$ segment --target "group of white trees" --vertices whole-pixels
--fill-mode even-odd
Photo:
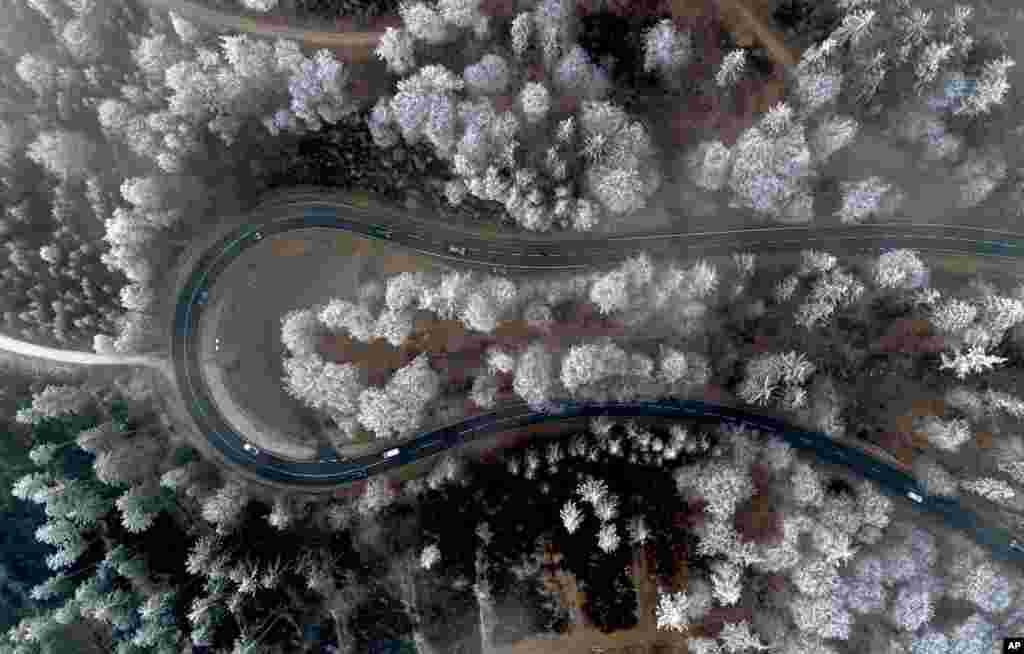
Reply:
[[[995,289],[987,289],[981,297],[974,301],[955,298],[943,299],[941,293],[932,289],[927,300],[931,310],[929,318],[932,324],[945,337],[951,353],[943,352],[941,356],[941,369],[951,369],[960,380],[969,375],[990,370],[1008,360],[1004,357],[991,354],[991,350],[1001,343],[1010,329],[1024,321],[1024,301],[1017,297],[1009,297],[998,294]]]
[[[871,8],[859,2],[846,2],[840,7],[846,11],[839,25],[820,43],[805,50],[796,69],[797,85],[795,96],[770,108],[757,126],[749,128],[731,148],[716,140],[702,142],[683,156],[690,181],[701,188],[716,192],[727,186],[732,193],[731,205],[746,207],[783,222],[807,222],[814,218],[810,181],[816,174],[816,168],[854,141],[859,131],[859,119],[834,113],[832,107],[841,95],[849,96],[853,106],[867,107],[894,70],[906,69],[915,79],[914,89],[901,113],[905,115],[892,130],[894,136],[922,145],[926,158],[957,160],[964,138],[947,131],[947,115],[983,116],[1002,103],[1010,86],[1006,74],[1015,62],[1005,55],[988,60],[977,74],[968,74],[968,59],[975,42],[970,30],[971,7],[959,4],[943,17],[945,25],[939,30],[932,12],[919,9],[909,2]],[[845,224],[890,217],[900,209],[907,195],[884,177],[870,174],[840,183],[841,205],[836,214]],[[1006,160],[1001,153],[990,148],[970,153],[966,161],[953,171],[952,181],[960,186],[963,208],[981,203],[1007,174]],[[647,64],[686,60],[685,38],[674,42],[670,30],[653,28],[647,40],[661,44]],[[732,87],[745,72],[746,50],[735,50],[725,55],[715,80],[719,87]]]
[[[366,387],[365,372],[352,363],[339,364],[327,361],[318,353],[316,338],[332,329],[338,331],[345,330],[356,339],[359,334],[366,341],[372,333],[367,328],[371,322],[367,308],[335,299],[319,311],[308,309],[291,311],[282,318],[282,340],[290,355],[283,360],[284,384],[287,392],[311,408],[326,411],[350,438],[360,425],[373,432],[380,438],[406,434],[421,424],[425,409],[440,393],[440,377],[430,367],[427,355],[423,354],[395,372],[385,387]],[[387,309],[381,315],[384,319],[391,310]]]
[[[591,62],[585,50],[571,40],[578,17],[573,9],[561,0],[543,0],[515,17],[507,35],[493,34],[491,20],[480,12],[478,3],[442,0],[435,5],[419,1],[402,7],[403,27],[387,29],[376,52],[392,73],[405,76],[396,83],[396,94],[380,98],[368,122],[376,144],[391,148],[401,137],[408,142],[428,141],[441,159],[450,162],[455,177],[445,187],[449,203],[460,204],[467,193],[479,198],[500,202],[520,225],[532,231],[548,231],[554,224],[589,231],[598,225],[603,211],[625,215],[645,206],[648,198],[662,183],[654,159],[655,149],[645,126],[607,99],[607,72]],[[664,24],[647,37],[647,67],[676,71],[686,57],[686,38]],[[460,74],[436,63],[420,63],[431,47],[467,38],[486,52],[478,61],[469,62]],[[532,82],[525,73],[533,63],[543,66],[550,80]],[[567,114],[556,105],[569,97],[579,108]],[[497,96],[509,96],[515,100],[507,110],[497,106]]]

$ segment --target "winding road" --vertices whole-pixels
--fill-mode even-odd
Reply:
[[[1024,253],[1024,240],[1012,233],[961,226],[907,223],[848,226],[833,229],[806,227],[770,227],[730,231],[621,237],[602,240],[525,238],[488,240],[433,223],[418,222],[406,212],[363,207],[310,191],[262,203],[251,215],[252,222],[227,234],[201,255],[178,298],[171,338],[171,359],[179,388],[194,422],[226,459],[269,480],[307,487],[334,487],[402,466],[492,432],[570,417],[599,416],[706,417],[745,425],[777,435],[829,462],[844,465],[877,482],[887,492],[896,496],[920,495],[920,508],[941,514],[950,523],[970,531],[999,556],[1024,562],[1024,549],[1011,548],[1011,533],[984,525],[955,501],[927,495],[914,479],[901,470],[821,434],[790,429],[783,421],[739,409],[693,401],[666,400],[619,403],[560,403],[556,411],[535,411],[520,403],[418,435],[387,452],[350,459],[289,460],[263,452],[252,454],[243,449],[246,439],[235,431],[213,403],[201,371],[197,335],[209,290],[219,276],[243,251],[270,236],[298,230],[333,229],[389,241],[397,246],[478,267],[529,270],[572,270],[610,263],[639,251],[668,254],[719,255],[740,251],[764,252],[820,248],[837,254],[910,246],[922,251],[1015,259]]]

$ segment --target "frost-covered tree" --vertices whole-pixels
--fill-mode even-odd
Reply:
[[[933,446],[944,451],[955,452],[959,450],[962,445],[971,440],[973,436],[969,422],[963,419],[943,420],[933,416],[929,416],[921,421],[919,429]]]
[[[978,307],[972,303],[957,298],[952,298],[935,307],[931,313],[930,320],[939,330],[952,334],[960,332],[968,327],[975,319],[979,312]]]
[[[960,105],[954,109],[954,113],[974,116],[989,113],[993,107],[1002,103],[1009,88],[1007,77],[1008,69],[1014,66],[1015,62],[1007,56],[987,62],[984,68],[981,78],[977,82],[971,94],[962,99]]]
[[[375,52],[376,56],[385,62],[389,71],[396,74],[403,75],[412,71],[416,65],[413,37],[408,30],[403,28],[387,27],[379,42]]]
[[[573,346],[563,359],[560,377],[562,384],[573,395],[582,387],[600,382],[608,378],[627,375],[629,371],[629,355],[610,340],[602,342]]]
[[[142,533],[151,527],[156,520],[159,510],[159,500],[154,493],[154,488],[147,484],[142,485],[134,485],[117,499],[115,503],[122,515],[122,526],[131,533]]]
[[[950,597],[970,602],[983,612],[994,615],[1005,612],[1013,604],[1013,580],[995,562],[988,560],[977,561],[975,557],[969,556],[953,565],[953,581],[946,591]]]
[[[671,20],[666,19],[657,23],[644,32],[643,39],[644,60],[643,67],[645,72],[651,72],[656,71],[666,77],[670,76],[678,72],[692,57],[692,40],[690,34],[684,31],[679,31]]]
[[[510,67],[503,57],[493,54],[487,54],[482,57],[479,62],[469,65],[464,69],[463,76],[467,88],[472,92],[480,94],[496,94],[505,91],[510,81]]]
[[[575,533],[582,523],[583,517],[583,513],[573,500],[568,500],[559,513],[563,523],[564,527],[570,534]]]
[[[296,503],[294,499],[286,495],[278,495],[274,500],[270,513],[266,517],[268,524],[280,531],[288,529],[300,517],[303,510],[302,506]]]
[[[953,171],[954,178],[959,182],[961,195],[958,205],[962,208],[973,208],[985,200],[1005,179],[1008,171],[1007,162],[1002,152],[996,148],[988,148],[981,150],[971,150],[966,161],[956,167]]]
[[[815,525],[811,532],[813,546],[825,559],[829,563],[835,565],[843,565],[853,558],[857,551],[852,542],[851,534],[856,532],[856,528],[851,531],[844,531],[823,520]],[[826,510],[828,507],[828,501],[826,501]]]
[[[394,347],[401,347],[414,331],[414,312],[410,309],[397,311],[387,308],[379,314],[373,328],[373,337],[384,339]]]
[[[742,595],[743,589],[742,577],[743,571],[741,567],[728,561],[719,561],[712,564],[711,571],[711,578],[713,586],[713,594],[716,601],[725,606],[731,606],[736,604]]]
[[[514,282],[498,276],[491,276],[484,279],[465,296],[465,301],[461,308],[459,319],[470,329],[486,333],[491,333],[497,328],[498,322],[506,313],[516,306],[518,295],[518,290]]]
[[[904,586],[897,593],[893,601],[891,615],[892,622],[898,628],[905,631],[915,632],[930,621],[934,615],[936,598],[931,590],[924,584],[916,582]]]
[[[879,614],[885,610],[888,602],[888,590],[885,582],[886,568],[882,561],[874,556],[860,560],[856,566],[854,576],[844,581],[842,589],[842,594],[846,605],[850,610],[860,614]]]
[[[231,530],[247,505],[249,498],[247,490],[242,483],[235,481],[229,481],[202,501],[202,515],[205,520],[216,525],[218,533],[226,533]]]
[[[512,50],[518,57],[522,57],[529,46],[533,32],[533,24],[532,15],[528,12],[521,12],[514,17],[510,25],[510,37]]]
[[[112,485],[123,483],[140,483],[152,474],[163,453],[163,443],[154,437],[140,436],[130,440],[126,440],[108,450],[99,453],[95,459],[93,465],[96,476],[102,482]]]
[[[772,649],[769,645],[762,643],[758,635],[752,632],[750,624],[744,620],[739,622],[726,622],[719,635],[719,639],[722,643],[723,650],[729,654],[736,654],[749,651],[764,651]]]
[[[802,353],[792,351],[785,353],[765,353],[747,362],[746,375],[737,392],[740,398],[749,403],[763,405],[771,404],[777,392],[794,387],[802,387],[817,368]]]
[[[441,554],[440,550],[436,544],[431,544],[424,547],[421,553],[420,560],[421,569],[428,570],[432,569],[441,559]]]
[[[872,176],[858,181],[840,182],[840,191],[842,198],[842,204],[835,214],[845,224],[857,224],[871,217],[884,218],[892,217],[899,208],[904,198],[904,194],[891,184],[886,182],[880,176]]]
[[[858,133],[859,125],[855,119],[845,116],[830,116],[811,132],[808,142],[812,153],[819,164],[828,161],[833,154],[851,144]]]
[[[613,523],[609,522],[603,524],[598,533],[598,546],[604,553],[610,553],[616,550],[621,543],[621,539],[617,531],[617,526]]]
[[[438,45],[449,41],[453,35],[449,29],[444,17],[437,7],[433,7],[423,2],[408,2],[402,4],[398,9],[406,29],[415,39],[424,41],[430,44]]]
[[[711,191],[717,191],[724,187],[728,180],[731,161],[731,150],[719,141],[707,141],[699,144],[689,153],[685,157],[686,170],[691,181],[699,187]]]
[[[687,644],[688,651],[692,654],[721,654],[722,650],[717,641],[711,638],[702,637],[688,639]]]
[[[498,379],[492,375],[479,375],[474,378],[470,393],[470,400],[479,407],[484,408],[491,408],[495,406],[497,398],[498,386]]]
[[[835,589],[839,582],[839,575],[836,566],[823,558],[807,560],[793,573],[792,578],[795,587],[803,594],[814,597],[822,597],[827,595]]]
[[[360,514],[364,516],[372,516],[377,514],[384,508],[392,503],[397,497],[396,492],[391,486],[385,478],[377,476],[370,479],[363,494],[359,499],[357,503],[357,509]]]
[[[519,100],[521,108],[528,121],[532,123],[536,123],[541,121],[546,117],[551,105],[550,91],[541,83],[537,82],[527,82],[523,87],[519,95]]]
[[[606,482],[599,479],[589,478],[577,485],[576,493],[585,501],[592,505],[596,504],[607,497],[609,491]]]
[[[609,102],[585,101],[579,114],[581,131],[585,147],[592,164],[586,171],[586,182],[591,195],[612,213],[619,214],[629,213],[646,206],[647,198],[657,190],[661,182],[661,176],[653,162],[655,152],[652,141],[645,126],[639,122],[630,122],[622,109]]]
[[[893,508],[892,500],[878,489],[877,485],[868,480],[864,480],[856,486],[857,498],[857,509],[863,519],[864,523],[884,530],[890,522],[890,515]]]
[[[924,457],[919,457],[913,464],[914,476],[928,494],[942,496],[956,496],[958,492],[958,484],[956,478],[938,462]]]
[[[644,517],[641,515],[632,518],[627,525],[627,530],[632,544],[644,544],[651,538],[652,534],[648,527]]]
[[[790,469],[794,462],[795,453],[793,448],[789,443],[777,436],[770,435],[765,443],[763,450],[763,462],[767,464],[771,471],[777,474],[782,473]]]
[[[669,593],[659,593],[656,609],[656,619],[657,629],[680,632],[687,632],[689,619],[689,599],[685,592]]]
[[[945,352],[940,353],[941,362],[940,370],[951,369],[956,375],[958,379],[963,379],[968,375],[992,370],[995,366],[1007,362],[1007,358],[996,355],[988,354],[983,347],[973,346],[965,349],[959,349],[951,356]]]
[[[971,480],[961,480],[959,483],[960,488],[968,492],[973,493],[997,503],[1007,502],[1016,496],[1016,492],[1011,485],[1002,480],[990,477],[984,477]]]
[[[74,180],[83,178],[91,172],[97,151],[97,145],[83,133],[62,129],[39,132],[37,137],[28,147],[26,151],[27,157],[41,166],[48,172],[63,180]]]
[[[360,393],[358,419],[362,425],[376,434],[378,438],[386,438],[396,433],[403,434],[416,428],[422,421],[425,408],[440,392],[440,376],[430,367],[428,355],[424,353],[418,356],[410,363],[396,371],[385,388],[367,388]]]
[[[316,355],[289,357],[283,362],[285,391],[311,408],[343,415],[351,415],[357,413],[359,396],[365,387],[362,370],[352,363],[340,364],[326,361]]]
[[[317,314],[318,320],[323,327],[333,332],[344,332],[355,340],[362,342],[368,342],[372,339],[374,331],[374,320],[369,310],[363,304],[357,304],[336,298],[329,301]]]
[[[731,87],[736,83],[745,70],[746,64],[746,50],[742,49],[735,49],[726,54],[716,74],[715,80],[718,87]]]
[[[706,511],[719,520],[728,518],[734,514],[736,506],[750,498],[753,494],[754,488],[749,473],[727,462],[712,462],[702,469],[698,478],[697,487],[700,496],[707,501]]]
[[[45,419],[59,418],[82,413],[93,401],[92,395],[83,388],[74,386],[49,384],[39,392],[33,394],[31,405],[18,410],[15,417],[17,422],[23,424],[32,424]]]
[[[927,283],[928,275],[928,270],[916,250],[908,249],[895,249],[884,252],[875,262],[873,273],[875,282],[882,288],[907,290],[920,288]]]
[[[596,515],[602,523],[606,523],[618,517],[619,512],[618,507],[618,497],[614,495],[607,495],[594,504],[594,511]]]
[[[321,326],[316,312],[310,309],[301,309],[291,311],[281,318],[281,333],[282,343],[294,356],[315,355],[316,341],[321,330]]]

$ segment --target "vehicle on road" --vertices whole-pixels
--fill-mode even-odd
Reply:
[[[1010,544],[1010,548],[1014,550],[1019,552],[1024,553],[1024,546],[1020,545],[1022,544],[1016,540],[1012,540]]]
[[[262,453],[260,449],[250,443],[247,442],[243,444],[243,450],[250,454],[254,456],[258,456]]]
[[[400,452],[400,448],[393,448],[384,452],[382,459],[383,458],[388,459],[397,456]]]
[[[467,253],[467,249],[464,247],[449,245],[447,249],[449,253],[456,254],[464,257]]]
[[[393,231],[391,229],[376,225],[370,225],[368,229],[371,235],[380,238],[387,239],[391,239],[393,235]]]
[[[913,491],[908,491],[907,496],[912,500],[918,503],[923,503],[923,497],[919,494]]]
[[[262,232],[258,231],[253,234],[253,238],[256,240],[261,240],[263,236]]]
[[[198,295],[196,303],[200,304],[204,304],[208,301],[209,297],[209,293],[208,289],[203,289]]]

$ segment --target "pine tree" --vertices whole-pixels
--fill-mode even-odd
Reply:
[[[410,73],[416,66],[413,37],[408,30],[401,28],[387,27],[375,51],[376,55],[387,64],[388,71],[400,75]]]
[[[441,554],[437,544],[431,544],[424,547],[421,553],[420,561],[420,565],[424,570],[429,570],[435,566],[441,559]]]
[[[971,480],[964,480],[959,483],[961,489],[977,494],[996,503],[1004,503],[1015,497],[1016,493],[1011,485],[1002,480],[988,477]]]
[[[527,82],[523,87],[520,93],[519,98],[520,105],[524,114],[529,122],[534,123],[540,122],[546,117],[551,105],[551,100],[549,91],[542,83],[536,82]]]
[[[440,12],[436,9],[423,2],[403,2],[398,9],[405,27],[415,39],[425,41],[430,44],[436,45],[444,43],[450,39],[451,35]]]
[[[730,654],[735,654],[748,651],[765,651],[773,648],[761,642],[760,638],[751,631],[750,624],[745,620],[737,623],[729,622],[725,623],[718,639],[722,641],[724,651]]]
[[[689,614],[689,600],[685,591],[676,593],[659,593],[656,609],[656,621],[658,630],[664,630],[682,632],[686,632],[688,628]]]
[[[576,532],[582,523],[583,515],[581,511],[574,501],[568,500],[559,513],[565,529],[571,534]]]
[[[126,530],[132,533],[142,533],[152,526],[156,519],[158,514],[157,506],[159,501],[154,495],[154,489],[144,485],[134,485],[118,499],[115,504],[122,513],[122,523]]]
[[[720,87],[729,87],[735,85],[739,78],[744,72],[746,64],[746,50],[742,49],[738,49],[728,52],[724,58],[716,75],[716,84]]]
[[[598,533],[598,547],[607,554],[613,552],[619,547],[621,540],[614,523],[609,523],[604,524],[600,529]]]
[[[916,250],[908,249],[894,249],[881,254],[875,264],[874,271],[874,279],[880,287],[892,289],[908,289],[919,288],[926,283],[928,271]]]
[[[960,105],[954,110],[954,114],[972,116],[989,113],[993,107],[1002,103],[1009,88],[1007,77],[1008,69],[1014,66],[1015,62],[1006,55],[998,59],[986,63],[983,73],[971,95],[963,99]]]
[[[692,39],[689,33],[678,31],[672,21],[666,19],[657,23],[645,31],[643,44],[644,50],[644,72],[657,71],[663,75],[668,76],[674,74],[686,64],[692,56]]]
[[[1005,363],[1008,359],[1000,356],[987,354],[983,348],[975,346],[965,350],[959,350],[951,357],[945,352],[940,353],[941,363],[939,370],[952,369],[956,375],[958,379],[964,379],[967,375],[987,371],[993,369],[995,365]]]
[[[518,359],[515,369],[515,374],[513,385],[515,392],[533,406],[539,405],[549,398],[555,384],[553,355],[540,344],[529,346]]]
[[[218,533],[227,533],[233,526],[235,522],[241,515],[248,501],[248,495],[243,485],[235,481],[230,481],[202,501],[202,515],[205,520],[216,525]]]

